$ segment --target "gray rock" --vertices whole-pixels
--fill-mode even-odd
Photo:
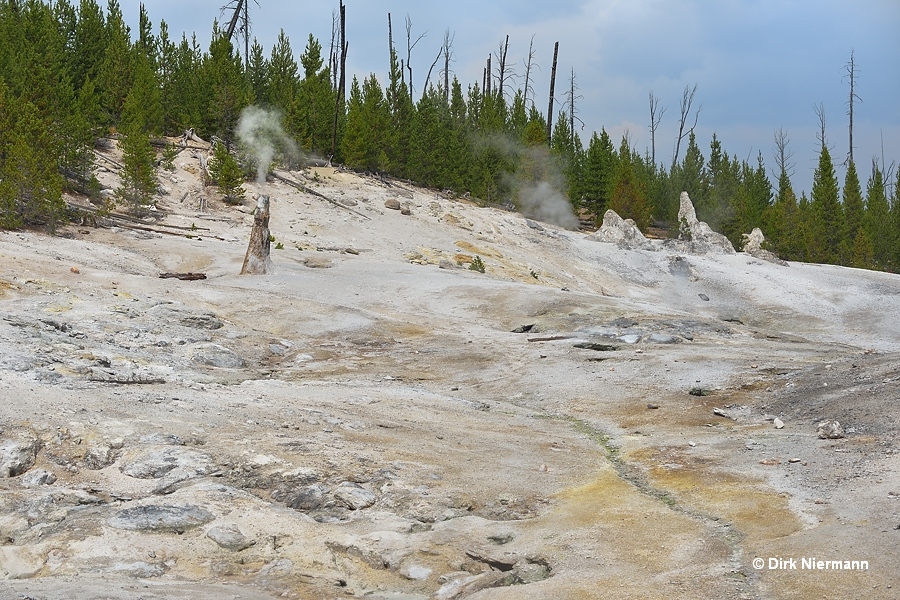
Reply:
[[[256,541],[248,538],[241,532],[237,525],[229,524],[212,528],[207,532],[206,536],[221,547],[232,551],[239,552],[256,544]]]
[[[845,433],[844,429],[838,421],[834,420],[829,420],[818,424],[817,429],[817,434],[820,439],[841,439],[845,437]]]
[[[400,569],[400,574],[404,577],[410,580],[425,580],[431,575],[432,571],[430,568],[418,565],[407,565]]]
[[[401,210],[401,205],[400,201],[395,198],[390,198],[385,201],[385,207],[392,210]]]
[[[374,505],[377,499],[376,495],[372,492],[360,487],[356,487],[355,484],[343,483],[334,493],[334,498],[352,510],[360,510]]]
[[[181,532],[207,523],[215,519],[214,515],[208,511],[196,506],[172,506],[147,505],[129,508],[119,511],[108,520],[109,525],[118,529],[141,531],[172,532]]]
[[[550,575],[551,569],[549,565],[543,560],[537,560],[523,559],[514,565],[514,571],[518,583],[527,584],[533,583],[547,579]]]
[[[615,243],[621,248],[628,249],[653,249],[651,242],[643,235],[632,219],[622,219],[618,214],[611,210],[607,210],[604,216],[601,229],[586,238],[595,241]]]
[[[25,473],[34,465],[39,446],[39,442],[36,438],[25,435],[18,439],[5,441],[0,446],[0,478],[16,477]]]
[[[191,359],[196,363],[219,368],[242,368],[246,366],[245,362],[241,357],[231,350],[216,344],[207,344],[198,348]]]
[[[24,475],[21,480],[21,484],[26,487],[38,487],[44,485],[51,485],[57,481],[56,475],[49,471],[42,469],[34,469]]]
[[[325,491],[320,485],[310,485],[298,489],[280,490],[273,492],[272,496],[274,500],[282,502],[287,506],[296,510],[306,511],[318,509],[324,504],[325,498]]]
[[[649,343],[666,344],[673,344],[680,343],[681,339],[673,335],[658,333],[652,333],[648,338]]]
[[[163,448],[147,450],[127,459],[123,463],[120,469],[124,474],[139,479],[157,479],[165,477],[178,477],[182,480],[207,475],[213,472],[216,467],[210,455],[175,446]]]
[[[93,470],[100,470],[114,463],[118,457],[119,453],[118,449],[113,448],[109,443],[100,441],[91,444],[85,454],[84,459],[84,464],[86,468]]]
[[[113,566],[110,570],[115,573],[123,574],[136,579],[147,579],[164,575],[167,569],[163,564],[153,564],[142,561],[138,561],[133,563],[120,563]]]
[[[666,245],[675,249],[693,254],[717,253],[722,254],[734,254],[735,250],[728,238],[712,230],[708,224],[697,219],[695,210],[687,192],[681,192],[680,197],[680,206],[678,214],[679,236],[678,240],[667,240]]]

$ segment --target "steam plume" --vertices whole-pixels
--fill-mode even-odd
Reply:
[[[276,154],[280,152],[289,156],[294,156],[298,153],[296,143],[283,131],[280,116],[277,112],[264,109],[257,106],[249,106],[242,111],[237,128],[237,134],[238,138],[253,159],[257,169],[257,183],[264,184],[268,172]]]

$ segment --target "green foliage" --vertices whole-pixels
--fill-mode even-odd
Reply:
[[[814,174],[811,198],[812,214],[813,218],[811,232],[813,245],[809,257],[813,262],[834,263],[838,261],[841,242],[844,233],[843,214],[839,199],[839,188],[834,168],[827,145],[823,143],[821,147],[819,162]]]
[[[234,205],[239,204],[243,201],[246,193],[243,187],[243,172],[238,162],[223,143],[215,143],[213,150],[213,157],[208,166],[213,179],[218,186],[226,203]]]
[[[42,116],[38,107],[26,100],[12,98],[2,81],[0,81],[0,228],[13,229],[26,225],[46,225],[53,229],[61,218],[65,207],[61,197],[63,181],[58,171],[55,157],[57,153],[56,141],[51,132],[50,122]]]
[[[486,272],[486,268],[484,263],[480,256],[476,255],[472,261],[469,266],[469,270],[478,272],[482,274]]]

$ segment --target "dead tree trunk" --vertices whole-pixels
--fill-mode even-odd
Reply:
[[[533,35],[531,39],[530,45],[525,67],[525,79],[524,86],[523,103],[527,109],[528,108],[527,101],[529,96],[529,92],[531,92],[531,78],[532,68],[534,65],[533,61],[534,57],[534,50],[533,45],[535,36]]]
[[[679,157],[681,143],[686,136],[696,127],[699,116],[699,108],[696,113],[694,125],[686,132],[684,131],[687,119],[690,112],[697,88],[697,84],[692,88],[686,86],[683,92],[683,96],[680,106],[680,115],[678,136],[676,140],[676,145],[672,163],[672,169],[676,165]]]
[[[444,97],[445,103],[449,106],[450,88],[449,73],[451,50],[455,33],[452,39],[448,28],[445,33],[443,46],[444,60]]]
[[[486,74],[486,89],[485,91],[486,95],[491,95],[492,81],[491,54],[487,57]]]
[[[847,79],[849,79],[850,89],[848,104],[849,126],[849,148],[847,160],[850,164],[854,162],[853,128],[854,124],[854,106],[855,100],[861,100],[855,92],[855,84],[857,76],[857,72],[855,64],[855,59],[854,52],[851,48],[851,54],[849,62],[845,66]]]
[[[242,266],[241,275],[248,274],[262,275],[269,274],[272,270],[270,255],[270,240],[269,221],[270,213],[268,196],[260,195],[257,202],[257,207],[254,213],[254,222],[246,255]]]
[[[551,139],[552,131],[553,112],[554,104],[555,85],[557,66],[559,42],[557,41],[555,44],[551,75],[549,101],[547,119],[547,139],[549,144]]]
[[[651,135],[651,160],[655,169],[656,165],[655,150],[655,135],[664,113],[666,109],[664,106],[661,112],[658,108],[659,99],[654,94],[651,90],[649,94],[651,125],[650,123]]]
[[[345,98],[345,76],[347,49],[347,44],[345,39],[346,23],[345,6],[342,0],[340,2],[340,44],[341,48],[339,84],[335,94],[336,98],[333,125],[333,134],[330,161],[335,156],[340,113],[343,109]]]
[[[503,98],[506,76],[506,63],[508,51],[509,38],[508,34],[505,39],[505,44],[500,46],[498,56],[499,67],[498,88],[498,97]]]

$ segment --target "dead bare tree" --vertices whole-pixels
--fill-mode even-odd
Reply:
[[[655,96],[652,90],[649,93],[650,111],[651,125],[650,123],[651,135],[651,159],[654,166],[656,166],[655,145],[656,132],[661,121],[662,117],[666,110],[666,106],[659,110],[659,98]]]
[[[702,109],[702,105],[696,110],[694,123],[686,133],[685,129],[686,123],[691,111],[698,85],[696,84],[691,88],[686,84],[680,106],[679,130],[672,162],[673,169],[677,163],[680,151],[680,147],[683,139],[693,132],[698,122],[700,110]]]
[[[486,80],[485,95],[491,95],[492,82],[491,55],[489,55],[487,59],[486,70]]]
[[[820,103],[819,105],[814,106],[814,111],[819,121],[819,131],[817,134],[817,139],[823,147],[826,145],[826,113],[824,104]]]
[[[497,88],[498,97],[503,98],[506,81],[508,76],[507,67],[507,60],[509,41],[509,36],[507,35],[504,42],[500,43],[498,52],[496,56],[498,64],[498,90]]]
[[[335,95],[335,107],[333,125],[333,132],[331,152],[332,159],[336,153],[337,137],[339,121],[339,116],[345,104],[346,72],[346,61],[348,48],[348,44],[346,40],[346,8],[342,0],[339,0],[340,20],[340,34],[339,38],[341,51],[340,64],[340,74],[338,88]]]
[[[552,132],[552,126],[554,102],[555,86],[558,56],[559,43],[558,40],[555,44],[554,51],[551,74],[549,100],[547,119],[547,139],[549,144]]]
[[[527,101],[529,96],[529,92],[531,93],[533,98],[534,91],[531,84],[531,79],[532,69],[537,66],[534,62],[535,53],[534,46],[534,35],[533,35],[530,42],[528,54],[525,60],[525,67],[523,101],[527,109]]]
[[[444,36],[444,40],[442,48],[444,57],[444,67],[443,71],[444,79],[444,97],[445,103],[449,104],[449,81],[450,65],[452,53],[452,46],[455,39],[455,32],[452,37],[449,29],[447,29]]]
[[[444,50],[442,46],[435,59],[431,65],[428,71],[423,87],[422,95],[424,96],[427,92],[430,80],[431,75],[434,68],[437,64]]]
[[[338,85],[338,68],[339,52],[337,48],[338,38],[340,34],[340,20],[338,12],[333,10],[332,15],[332,29],[328,63],[330,68],[332,81],[332,89],[336,92]]]
[[[249,43],[251,27],[251,23],[249,17],[249,0],[232,0],[220,9],[222,14],[228,10],[232,10],[232,16],[226,31],[226,37],[231,41],[237,29],[243,34],[245,52],[244,61],[245,68],[248,68],[249,62]],[[240,29],[236,28],[240,22]],[[258,2],[255,3],[259,6]]]
[[[577,111],[576,100],[583,99],[583,95],[577,95],[578,85],[577,87],[574,67],[571,70],[569,89],[567,93],[567,98],[566,105],[568,108],[570,139],[569,141],[573,148],[575,143],[575,122],[578,121],[584,130],[584,123],[577,115]]]
[[[856,82],[858,77],[858,73],[855,61],[854,49],[851,49],[850,59],[845,66],[846,73],[845,78],[849,80],[849,97],[848,101],[849,129],[849,148],[847,157],[844,164],[852,163],[854,160],[853,151],[854,153],[853,135],[854,119],[854,105],[857,100],[862,102],[861,98],[855,93]]]
[[[412,41],[412,21],[409,15],[407,13],[405,20],[407,39],[407,54],[406,65],[409,75],[409,88],[410,98],[413,98],[413,70],[411,62],[411,52],[420,41],[427,36],[427,31],[424,32],[417,37],[415,41]]]
[[[776,171],[773,174],[775,179],[780,179],[782,174],[786,174],[791,177],[794,171],[794,166],[792,162],[793,154],[788,148],[789,140],[786,133],[783,128],[779,128],[775,133],[774,137],[775,151],[775,167]]]

